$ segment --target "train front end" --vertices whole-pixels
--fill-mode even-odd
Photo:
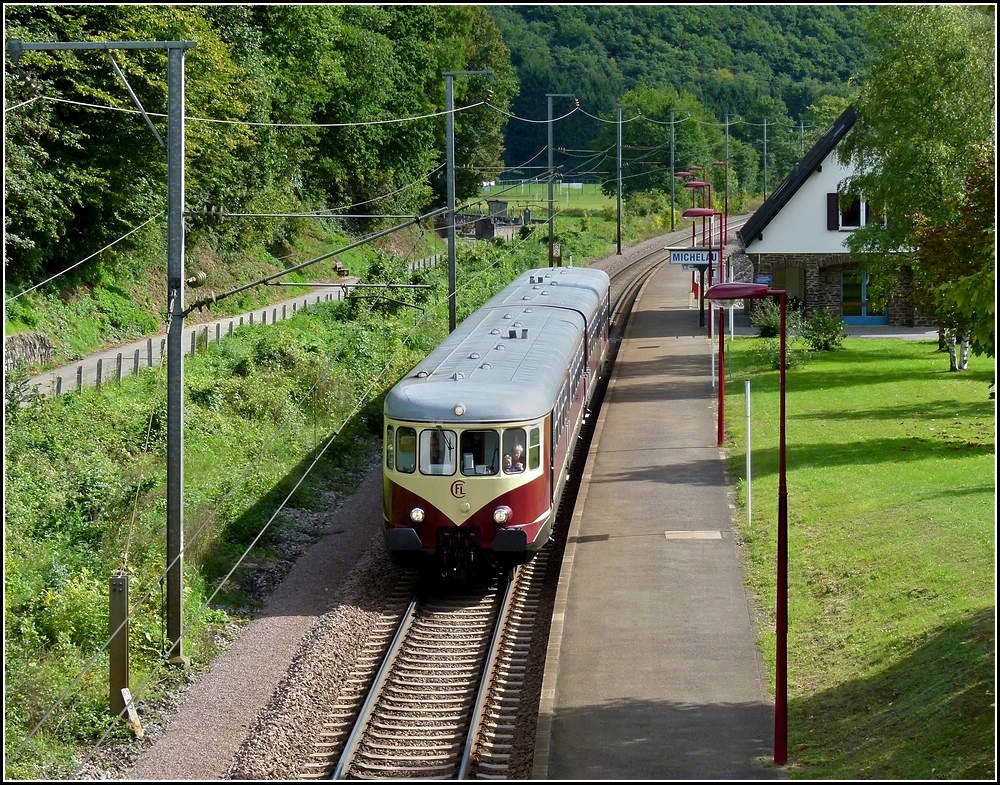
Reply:
[[[493,424],[415,423],[386,418],[383,484],[385,543],[395,562],[404,566],[434,566],[443,575],[464,575],[478,566],[497,569],[526,562],[550,538],[552,519],[552,493],[544,453],[544,422]]]

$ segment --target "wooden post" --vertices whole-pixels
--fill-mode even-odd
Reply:
[[[117,717],[127,708],[122,693],[123,688],[127,689],[129,684],[128,615],[129,595],[127,574],[119,572],[109,578],[109,627],[110,639],[109,652],[110,658],[109,681],[109,711],[112,716]]]

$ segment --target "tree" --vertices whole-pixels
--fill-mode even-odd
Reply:
[[[900,266],[913,265],[915,284],[925,290],[918,295],[945,327],[957,327],[957,317],[978,331],[974,351],[992,353],[993,337],[981,332],[992,319],[992,286],[988,296],[981,291],[983,267],[994,254],[992,210],[984,213],[981,198],[969,194],[970,183],[978,189],[985,162],[995,157],[995,18],[992,6],[883,6],[869,17],[870,56],[866,63],[865,79],[854,101],[858,121],[837,151],[844,163],[853,163],[857,173],[846,182],[846,190],[866,200],[884,221],[871,221],[848,240],[851,252],[866,255],[866,264],[885,285],[893,286]],[[983,221],[971,235],[962,237],[958,227],[975,220]],[[972,243],[956,256],[956,247]]]
[[[670,192],[674,171],[682,171],[693,164],[706,167],[724,155],[724,137],[717,121],[699,101],[689,94],[682,94],[671,88],[652,88],[642,85],[624,95],[622,102],[622,189],[624,198],[641,191]],[[606,167],[615,172],[604,181],[602,191],[610,196],[617,192],[617,114],[612,121],[604,123],[594,143],[595,153],[606,155]],[[677,197],[678,204],[686,208],[689,196],[685,192]],[[675,164],[671,171],[671,153]],[[673,120],[673,135],[671,131],[671,116]]]
[[[991,357],[995,357],[995,273],[996,269],[995,238],[995,160],[993,148],[985,144],[976,146],[977,160],[969,175],[961,202],[954,206],[957,218],[947,226],[934,226],[918,215],[916,229],[918,269],[925,280],[918,289],[919,302],[938,315],[939,325],[948,332],[964,339],[962,357],[956,357],[954,341],[949,344],[952,370],[964,370],[968,361],[967,349]]]

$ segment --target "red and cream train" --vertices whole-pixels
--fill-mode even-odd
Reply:
[[[610,280],[604,271],[588,268],[545,268],[526,271],[472,314],[388,392],[384,405],[383,503],[385,545],[396,563],[408,566],[435,565],[442,575],[467,575],[479,562],[504,568],[528,561],[550,538],[574,445],[607,360],[610,322]]]

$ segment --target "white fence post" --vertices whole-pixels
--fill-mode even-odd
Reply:
[[[751,472],[751,399],[750,395],[751,385],[750,379],[745,379],[745,404],[746,426],[746,493],[747,521],[748,529],[752,524],[752,495]]]

